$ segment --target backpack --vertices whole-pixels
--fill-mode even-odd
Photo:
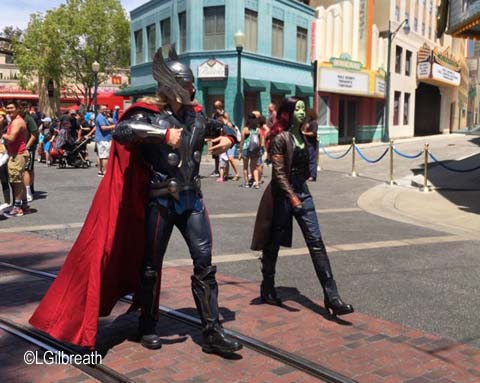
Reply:
[[[250,132],[249,139],[248,152],[251,154],[258,154],[260,151],[260,142],[258,129],[251,129]]]

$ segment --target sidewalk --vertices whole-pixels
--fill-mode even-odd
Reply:
[[[424,182],[423,165],[424,159],[423,155],[414,160],[401,158],[396,153],[394,163],[394,177],[399,171],[409,175],[395,180],[396,185],[381,184],[367,191],[360,196],[358,202],[359,207],[370,213],[396,221],[427,227],[477,240],[480,230],[480,169],[464,173],[451,171],[442,167],[439,163],[428,157],[428,192],[421,192]],[[449,152],[446,148],[450,146],[461,147],[461,134],[450,135],[437,135],[394,140],[396,146],[403,146],[400,151],[413,155],[423,150],[423,143],[430,143],[430,149],[440,161],[455,169],[472,169],[480,166],[480,157],[477,145],[470,145],[466,151]],[[381,162],[370,165],[357,156],[357,168],[364,166],[359,173],[371,175],[372,169],[379,169],[379,180],[387,181],[389,176],[389,159],[388,155]],[[356,144],[370,159],[378,158],[382,148],[387,148],[389,143],[377,143]],[[328,168],[338,168],[339,161],[325,158],[325,153],[321,150],[320,164],[324,161]],[[351,144],[325,148],[327,151],[338,155],[347,151]],[[343,172],[351,168],[351,153],[343,161]],[[466,140],[472,140],[473,135],[464,136]],[[409,142],[418,144],[406,146]]]
[[[220,303],[224,326],[301,356],[330,369],[363,383],[449,383],[478,382],[480,378],[480,350],[447,339],[356,312],[339,320],[327,316],[322,302],[313,301],[288,286],[278,286],[280,294],[285,297],[285,307],[275,307],[259,303],[259,284],[218,273]],[[134,340],[137,327],[137,314],[124,315],[128,305],[119,302],[111,316],[100,321],[98,345],[106,354],[102,363],[141,382],[313,382],[313,377],[245,348],[240,352],[241,358],[237,360],[228,360],[202,353],[199,344],[200,332],[185,325],[163,317],[157,328],[164,341],[163,349],[156,351],[145,350]],[[20,234],[0,234],[0,242],[10,242],[8,249],[0,248],[0,260],[44,270],[60,268],[70,244],[37,236]],[[51,282],[17,272],[0,268],[1,291],[0,308],[3,317],[25,324]],[[83,381],[84,375],[71,369],[57,366],[26,366],[23,361],[23,349],[29,349],[27,345],[20,345],[10,337],[0,333],[0,373],[3,381],[18,381],[19,376],[25,381],[38,382]],[[190,288],[191,267],[166,267],[162,279],[161,304],[189,314],[196,314]],[[3,352],[4,348],[17,351],[12,354]],[[53,373],[47,377],[46,369]]]

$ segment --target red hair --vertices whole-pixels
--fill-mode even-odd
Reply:
[[[279,108],[276,115],[276,119],[269,133],[266,144],[267,150],[270,153],[270,147],[274,137],[284,131],[289,130],[296,103],[301,100],[296,97],[290,97],[284,101]]]

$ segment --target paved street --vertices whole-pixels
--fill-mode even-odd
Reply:
[[[342,296],[353,304],[359,316],[354,321],[357,330],[359,321],[367,326],[369,318],[377,318],[376,331],[394,336],[393,326],[404,326],[421,331],[419,338],[430,335],[480,348],[480,330],[478,319],[480,308],[479,280],[480,258],[478,253],[479,205],[473,195],[479,195],[480,171],[465,174],[448,172],[439,166],[431,166],[429,182],[437,191],[423,194],[410,185],[424,181],[416,175],[423,170],[423,158],[412,160],[395,158],[395,177],[400,185],[393,187],[383,185],[388,178],[388,157],[378,164],[368,165],[357,156],[358,177],[351,177],[351,155],[342,160],[331,160],[322,154],[318,182],[309,184],[315,199],[323,234]],[[95,168],[61,170],[37,165],[37,188],[41,197],[32,204],[37,212],[20,218],[0,221],[0,239],[16,238],[16,244],[24,236],[34,240],[28,242],[28,257],[21,258],[25,266],[57,271],[64,253],[78,233],[99,181]],[[248,300],[237,291],[219,292],[228,302],[229,309],[248,319],[249,306],[255,310],[265,307],[252,305],[250,296],[255,296],[260,278],[258,253],[249,251],[249,246],[256,209],[263,190],[244,190],[236,182],[216,183],[214,179],[205,177],[202,182],[206,203],[210,213],[214,237],[214,260],[229,287],[237,278]],[[283,250],[278,263],[277,285],[281,297],[294,309],[301,303],[304,307],[316,307],[313,302],[322,302],[323,296],[299,230],[295,227],[294,248]],[[412,155],[423,149],[423,141],[428,140],[435,156],[452,167],[467,169],[478,165],[478,137],[454,135],[410,140],[397,144],[397,150]],[[180,235],[174,231],[166,257],[165,266],[170,276],[179,265],[187,282],[190,262],[187,249]],[[309,326],[318,319],[318,329],[329,329],[341,337],[356,336],[345,327],[327,324],[314,308],[308,315]],[[174,306],[190,291],[184,283],[185,291],[179,299],[164,285],[164,300]],[[370,158],[377,158],[386,146],[365,145],[361,150]],[[202,165],[202,175],[211,174],[212,162]],[[282,315],[289,321],[293,314],[281,310],[274,315]],[[341,154],[346,147],[328,149],[335,155]],[[17,258],[3,255],[0,260],[12,263]],[[26,302],[35,302],[41,296],[26,298]],[[8,282],[11,276],[0,276],[0,281]],[[336,359],[340,370],[349,370]],[[452,204],[461,204],[451,214]],[[35,237],[43,245],[35,248]],[[241,326],[241,322],[232,322],[231,326]],[[373,382],[364,376],[360,381]],[[301,331],[302,325],[294,330]]]
[[[370,214],[358,206],[357,201],[362,194],[388,179],[388,157],[374,165],[367,164],[357,156],[358,178],[350,177],[351,155],[342,160],[333,160],[321,155],[322,169],[317,183],[311,183],[310,187],[315,199],[324,238],[329,247],[334,269],[343,296],[354,304],[358,311],[448,337],[480,347],[480,331],[477,314],[480,308],[480,294],[478,242],[451,237],[450,233],[429,228],[424,222],[421,226],[402,223]],[[46,168],[43,164],[37,164],[37,188],[41,197],[31,205],[38,211],[22,218],[0,221],[0,230],[11,229],[34,232],[38,236],[73,241],[78,233],[100,179],[95,175],[96,170]],[[206,203],[211,216],[214,235],[214,253],[221,272],[254,281],[260,280],[259,263],[249,248],[255,213],[262,190],[245,190],[238,187],[240,183],[228,182],[220,185],[210,178],[203,178],[203,186]],[[295,229],[294,247],[278,263],[278,285],[296,289],[309,298],[321,299],[322,295],[298,228]],[[455,175],[437,166],[432,169],[430,183],[441,188],[439,194],[455,203],[462,203],[462,210],[479,213],[465,201],[456,201],[460,190],[469,187],[464,194],[479,193],[480,171]],[[478,153],[478,136],[451,135],[429,137],[431,150],[440,160],[455,159]],[[187,249],[180,235],[175,232],[166,255],[166,265],[182,265],[190,263]],[[395,174],[401,185],[396,188],[407,188],[405,178],[423,168],[423,157],[416,160],[401,159],[395,156]],[[397,144],[397,149],[409,155],[423,149],[423,138]],[[370,158],[375,158],[384,151],[384,146],[369,145],[361,149]],[[478,156],[449,166],[472,167],[478,160]],[[211,172],[212,162],[202,165],[202,173],[206,175]],[[437,193],[417,193],[427,201]],[[337,156],[342,148],[331,149]],[[409,241],[399,246],[394,241]]]

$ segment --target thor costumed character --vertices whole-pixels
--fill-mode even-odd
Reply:
[[[272,128],[269,139],[269,153],[272,165],[272,180],[263,194],[258,211],[255,226],[251,248],[262,251],[262,272],[263,278],[260,291],[262,301],[274,305],[280,305],[281,301],[277,296],[274,285],[275,269],[280,246],[291,247],[292,239],[292,216],[296,219],[302,232],[311,256],[316,273],[324,292],[325,307],[335,315],[342,315],[352,313],[354,307],[343,302],[339,295],[330,264],[322,238],[313,200],[306,182],[309,177],[309,158],[306,143],[301,129],[305,121],[305,103],[297,98],[292,97],[283,102],[277,113],[277,119]]]
[[[161,341],[155,330],[158,314],[162,262],[173,227],[177,226],[187,243],[194,265],[194,272],[191,278],[192,293],[203,325],[203,348],[205,352],[230,353],[241,349],[241,345],[226,335],[219,321],[218,300],[218,286],[215,278],[216,268],[211,263],[212,236],[207,212],[204,205],[200,185],[199,169],[204,138],[215,135],[212,153],[223,153],[235,142],[235,132],[223,127],[224,136],[220,136],[220,127],[207,125],[204,116],[198,112],[199,106],[191,103],[195,92],[193,75],[190,69],[179,61],[174,49],[170,50],[169,60],[165,62],[159,48],[152,63],[153,76],[158,83],[157,97],[133,105],[124,113],[113,133],[114,142],[106,175],[100,185],[83,229],[57,278],[30,321],[32,325],[61,340],[87,347],[94,347],[98,316],[108,315],[118,299],[127,293],[135,292],[135,302],[131,309],[141,307],[139,330],[142,346],[151,349],[161,348]],[[106,207],[98,201],[106,200]],[[73,306],[73,302],[78,302],[79,308]],[[107,226],[104,234],[103,223]],[[97,210],[106,209],[103,213]]]

